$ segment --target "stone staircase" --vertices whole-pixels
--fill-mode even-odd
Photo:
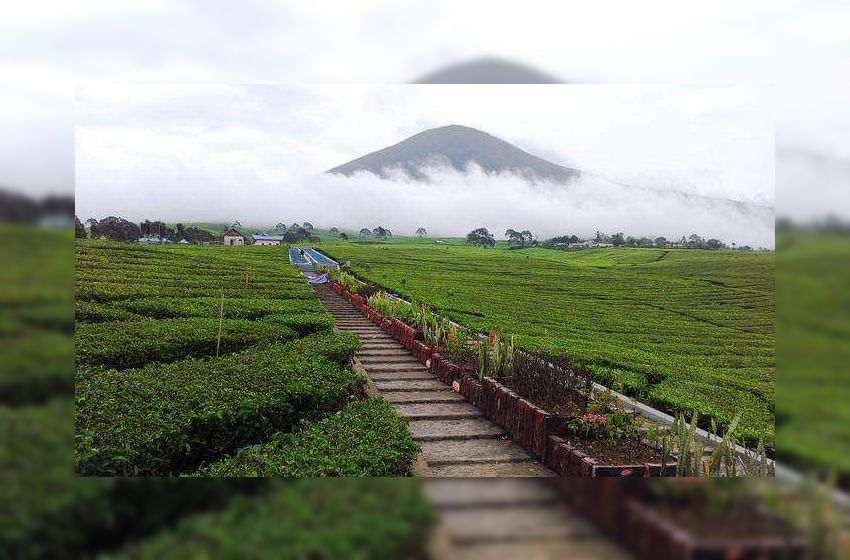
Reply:
[[[422,446],[424,459],[430,476],[492,477],[515,476],[546,477],[555,475],[509,439],[503,430],[483,416],[478,409],[465,402],[461,396],[439,381],[403,346],[366,318],[350,303],[326,285],[316,286],[321,302],[333,316],[339,330],[356,334],[363,345],[358,357],[365,372],[382,397],[393,403],[398,413],[409,420],[409,429],[414,439]]]
[[[502,429],[491,422],[459,395],[433,377],[408,350],[368,320],[351,304],[326,285],[314,286],[322,303],[333,316],[338,330],[357,334],[363,346],[357,357],[371,384],[383,398],[393,403],[399,414],[409,420],[409,430],[423,450],[424,465],[417,468],[417,475],[430,477],[424,483],[424,490],[429,501],[440,515],[441,522],[433,544],[433,558],[440,560],[500,560],[619,559],[628,557],[624,552],[579,515],[571,511],[550,487],[533,477],[550,477],[555,475],[508,438]]]

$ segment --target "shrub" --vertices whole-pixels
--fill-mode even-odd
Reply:
[[[273,344],[217,359],[201,360],[191,359],[167,365],[152,364],[144,368],[119,372],[108,370],[91,370],[78,377],[76,391],[76,473],[84,475],[168,475],[195,468],[200,462],[213,461],[238,448],[265,440],[274,432],[287,430],[302,417],[322,415],[339,409],[364,381],[344,366],[357,350],[357,341],[351,336],[329,333],[284,344]]]
[[[70,396],[74,388],[74,373],[71,362],[74,351],[74,339],[68,336],[50,333],[43,333],[24,337],[6,338],[0,341],[0,356],[3,356],[3,364],[0,368],[0,404],[19,405],[43,402],[57,395],[64,394]]]
[[[219,325],[219,320],[210,318],[188,318],[165,320],[148,320],[132,322],[107,322],[92,324],[78,324],[76,331],[76,367],[91,366],[102,366],[118,369],[140,367],[151,361],[168,362],[188,357],[202,357],[216,354]],[[291,329],[266,323],[243,320],[223,320],[220,350],[221,355],[240,350],[256,344],[294,339],[298,335]]]
[[[124,539],[145,535],[171,523],[181,515],[222,506],[233,493],[255,490],[261,482],[248,479],[204,479],[200,480],[154,479],[78,479],[68,468],[67,460],[72,452],[72,443],[66,432],[74,417],[73,404],[65,398],[52,400],[44,405],[13,409],[0,407],[0,470],[4,473],[0,488],[0,557],[23,560],[46,558],[63,560],[81,558],[106,547],[114,547]]]
[[[427,541],[436,517],[424,498],[419,481],[412,479],[378,479],[353,480],[327,479],[277,480],[270,483],[269,492],[263,496],[234,498],[224,511],[187,518],[175,528],[126,549],[117,558],[129,560],[231,557],[263,559],[360,559],[391,560],[399,558],[414,560],[427,558]]]
[[[342,411],[316,422],[303,421],[297,430],[291,433],[280,434],[270,443],[253,446],[241,450],[234,456],[225,458],[198,471],[198,476],[249,476],[272,477],[367,476],[371,477],[406,476],[411,473],[411,466],[419,447],[413,440],[407,430],[407,421],[398,416],[390,403],[377,398],[349,403]]]
[[[225,318],[238,319],[255,319],[272,314],[299,313],[299,312],[321,310],[321,305],[315,298],[305,299],[226,298],[224,299],[223,311],[220,298],[208,297],[204,298],[145,298],[130,300],[122,303],[121,307],[131,312],[154,318],[204,317],[218,318],[222,312]]]
[[[305,313],[295,314],[274,314],[266,316],[262,320],[267,323],[284,326],[290,328],[295,331],[301,336],[305,336],[313,333],[332,330],[334,326],[333,318],[327,312]]]
[[[78,322],[95,322],[142,320],[144,317],[128,311],[112,304],[87,301],[75,301],[75,320]]]

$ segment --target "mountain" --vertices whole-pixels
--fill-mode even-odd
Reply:
[[[421,77],[413,83],[424,84],[549,84],[564,83],[559,80],[530,67],[496,58],[483,58],[468,62],[460,63],[443,68]]]
[[[423,131],[389,147],[370,153],[329,170],[326,172],[349,176],[358,171],[367,171],[386,178],[389,169],[400,167],[412,177],[419,180],[427,180],[427,174],[420,169],[426,164],[449,165],[462,173],[470,162],[474,162],[488,173],[514,172],[531,180],[547,180],[559,182],[567,182],[580,177],[581,171],[558,165],[528,153],[511,144],[482,131],[461,125],[449,125]]]

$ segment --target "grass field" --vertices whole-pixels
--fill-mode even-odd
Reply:
[[[571,356],[576,362],[594,364],[597,378],[608,385],[621,383],[625,391],[668,412],[698,410],[706,419],[715,418],[722,427],[739,412],[743,412],[743,435],[752,443],[762,436],[769,449],[774,449],[775,296],[774,292],[775,254],[648,249],[599,249],[568,252],[542,249],[503,250],[406,241],[389,244],[323,243],[319,247],[341,262],[350,261],[356,274],[409,298],[423,301],[451,318],[478,331],[500,330],[516,336],[521,347]]]
[[[76,473],[83,475],[167,475],[247,472],[259,453],[271,465],[302,463],[298,475],[407,475],[417,449],[394,410],[362,401],[362,378],[348,367],[359,344],[354,336],[331,332],[333,321],[282,248],[248,247],[149,246],[80,240],[75,245],[75,329]],[[327,418],[343,410],[351,438],[377,442],[370,448],[336,444],[323,436],[337,429]],[[317,466],[309,461],[311,452],[323,444],[327,461]],[[254,453],[241,452],[250,446]]]

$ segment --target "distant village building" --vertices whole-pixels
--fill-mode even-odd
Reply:
[[[574,243],[557,243],[553,246],[564,248],[570,250],[582,249],[589,248],[604,248],[613,247],[614,245],[610,243],[606,243],[598,242],[592,240],[586,241]]]
[[[246,244],[246,239],[244,235],[240,232],[234,228],[232,228],[223,234],[223,240],[222,244],[228,246],[240,246]]]
[[[284,240],[284,236],[271,236],[264,233],[260,235],[253,235],[252,237],[255,245],[266,246],[273,246],[280,245]]]
[[[138,243],[155,244],[162,244],[170,242],[170,240],[166,238],[152,237],[143,237],[138,239]]]
[[[190,242],[185,239],[182,239],[177,243],[182,244],[189,244]]]

